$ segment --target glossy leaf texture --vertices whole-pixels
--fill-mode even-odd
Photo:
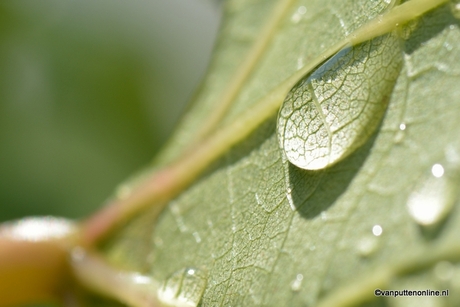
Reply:
[[[186,293],[202,306],[365,306],[419,306],[421,301],[429,300],[432,306],[456,306],[459,298],[460,260],[458,193],[458,166],[460,154],[459,92],[460,72],[460,24],[446,4],[400,27],[395,49],[380,49],[381,55],[371,65],[389,65],[385,58],[400,55],[400,68],[393,70],[383,98],[389,104],[382,119],[370,119],[374,132],[355,142],[362,143],[329,167],[314,171],[299,169],[286,159],[277,140],[276,113],[264,122],[251,134],[211,164],[193,184],[170,202],[158,219],[153,209],[139,214],[100,247],[109,263],[149,276],[165,286],[192,268],[200,271],[199,282],[174,293],[172,303]],[[340,0],[334,1],[294,1],[287,3],[286,13],[273,30],[270,40],[220,121],[220,126],[237,121],[239,116],[310,60],[320,56],[329,47],[384,11],[388,5],[386,1]],[[220,38],[209,72],[192,106],[169,145],[156,161],[160,165],[181,156],[221,99],[222,93],[267,22],[278,1],[256,0],[229,0]],[[448,297],[383,298],[373,296],[375,289],[450,290]],[[382,70],[375,69],[376,76],[365,69],[355,75],[368,84],[378,84]],[[439,213],[428,223],[420,222],[425,207]],[[351,97],[366,97],[360,86],[350,93]],[[415,202],[426,199],[425,194],[436,201],[419,204]],[[337,116],[350,116],[349,110],[337,111]],[[351,70],[336,79],[351,77]],[[372,46],[385,37],[362,45]],[[433,203],[441,209],[429,208]]]

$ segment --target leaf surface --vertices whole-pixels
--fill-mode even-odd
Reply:
[[[279,146],[276,133],[276,113],[264,122],[250,135],[209,166],[205,173],[168,205],[157,220],[153,210],[142,213],[106,242],[102,249],[110,261],[126,268],[142,272],[165,284],[189,268],[200,270],[200,276],[206,276],[206,282],[187,290],[201,295],[201,306],[360,306],[366,302],[373,306],[416,306],[422,298],[374,298],[374,288],[388,289],[439,290],[449,288],[452,295],[442,298],[429,298],[435,306],[455,306],[460,272],[456,261],[460,260],[459,213],[456,209],[458,188],[450,189],[448,194],[436,184],[424,189],[436,177],[447,181],[449,186],[459,187],[458,164],[460,159],[459,84],[460,78],[460,25],[451,12],[449,5],[444,5],[402,27],[400,43],[402,67],[388,99],[388,108],[378,128],[363,145],[341,161],[328,168],[315,171],[302,170],[288,162]],[[219,122],[223,125],[237,120],[239,116],[306,63],[385,10],[388,5],[385,1],[352,0],[351,1],[294,1],[287,3],[286,13],[271,33],[269,41]],[[271,10],[280,3],[266,0],[233,0],[227,2],[227,15],[211,68],[194,103],[169,145],[157,161],[161,164],[179,157],[199,133],[201,125],[215,109],[226,86],[266,23]],[[428,225],[422,225],[408,209],[407,204],[413,193],[433,197],[445,212]],[[440,164],[445,172],[441,176],[432,170],[435,164]]]

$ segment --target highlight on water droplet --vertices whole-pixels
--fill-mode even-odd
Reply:
[[[158,297],[161,302],[169,306],[182,307],[197,307],[202,297],[207,284],[207,275],[205,271],[197,268],[184,268],[172,274],[163,284],[158,291]]]
[[[444,174],[444,167],[440,164],[437,163],[432,166],[431,171],[434,177],[439,178],[443,176]]]
[[[432,165],[429,173],[421,177],[409,197],[407,203],[407,208],[410,215],[420,226],[428,226],[437,224],[444,220],[452,209],[457,195],[454,179],[446,175],[444,165],[437,163]]]
[[[343,49],[297,83],[288,94],[279,112],[277,124],[277,133],[280,146],[284,151],[288,160],[293,164],[303,169],[314,170],[322,169],[332,165],[345,158],[366,142],[378,126],[385,112],[388,101],[402,64],[399,39],[395,34],[391,33],[353,47]]]
[[[373,235],[378,237],[379,236],[383,233],[383,228],[379,225],[377,224],[373,226],[372,231]]]
[[[299,291],[301,288],[304,277],[302,274],[297,274],[294,280],[292,281],[291,286],[291,290],[295,292]]]
[[[402,131],[406,130],[406,124],[405,123],[401,123],[399,126],[399,129]]]

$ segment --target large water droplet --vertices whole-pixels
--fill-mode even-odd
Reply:
[[[194,307],[198,306],[207,284],[207,274],[202,270],[195,268],[184,268],[172,274],[163,284],[158,291],[158,297],[161,302],[169,306],[182,307]]]
[[[421,178],[410,195],[407,202],[407,207],[410,215],[420,226],[427,226],[434,225],[444,220],[452,209],[456,198],[456,190],[455,183],[452,177],[448,176],[445,172],[444,165],[437,163],[431,166],[430,173]]]
[[[288,94],[279,112],[277,129],[280,146],[284,150],[289,161],[300,168],[314,170],[325,168],[345,158],[366,142],[378,126],[385,111],[389,97],[401,67],[402,61],[399,39],[393,34],[388,34],[350,48],[343,49],[313,72],[297,83]]]
[[[460,0],[450,0],[450,4],[451,10],[452,13],[455,18],[460,19]]]

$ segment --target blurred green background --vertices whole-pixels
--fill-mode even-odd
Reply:
[[[143,1],[103,0],[2,0],[0,4],[0,221],[18,218],[27,215],[54,215],[76,218],[87,216],[103,203],[118,183],[137,170],[149,163],[170,134],[205,70],[217,30],[220,17],[220,4],[210,0],[147,0]]]

